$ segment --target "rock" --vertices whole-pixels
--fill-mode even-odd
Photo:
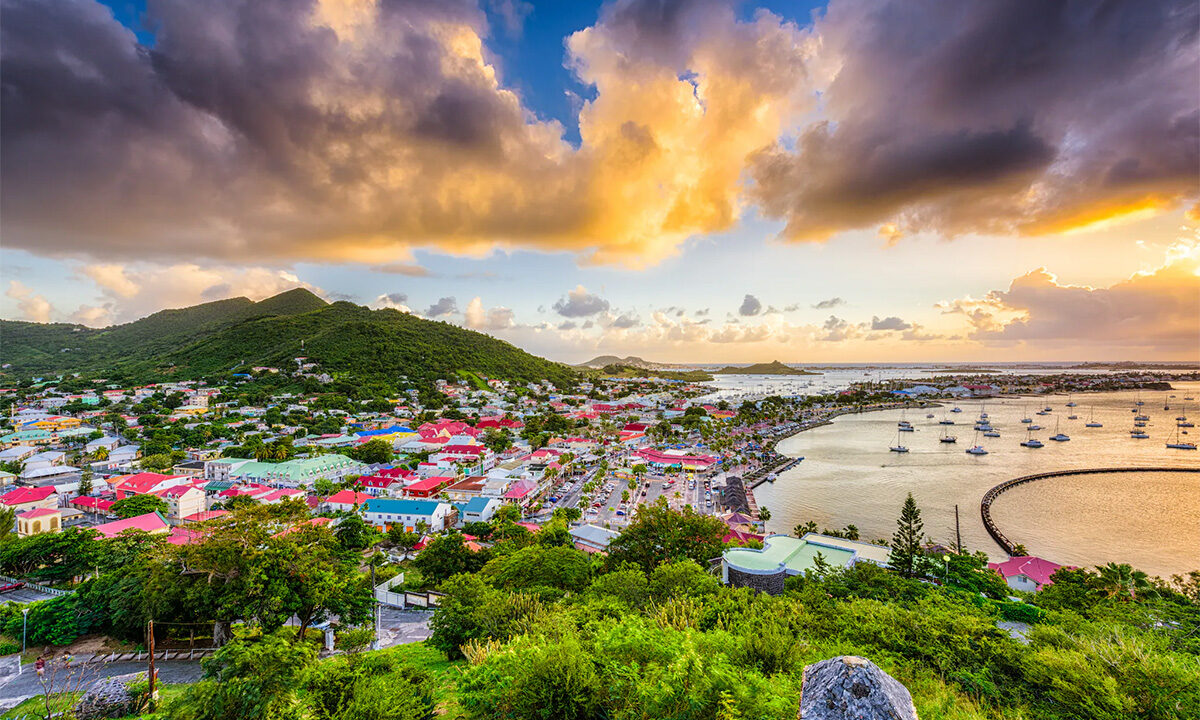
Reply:
[[[145,678],[145,673],[134,673],[96,680],[80,698],[73,710],[77,720],[94,720],[100,718],[117,718],[126,716],[137,712],[140,698],[129,689],[130,685]]]
[[[900,683],[867,659],[853,656],[839,656],[807,666],[804,671],[799,720],[917,720],[917,714],[909,691]]]

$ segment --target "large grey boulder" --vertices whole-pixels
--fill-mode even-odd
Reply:
[[[102,718],[115,718],[124,717],[137,712],[140,698],[130,690],[130,685],[145,678],[145,673],[133,673],[100,679],[93,683],[80,698],[73,710],[78,720],[94,720]]]
[[[839,656],[807,666],[804,671],[799,720],[917,720],[917,715],[910,693],[903,685],[867,659],[854,656]]]

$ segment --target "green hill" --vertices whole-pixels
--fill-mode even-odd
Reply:
[[[426,379],[454,377],[461,369],[496,377],[529,380],[569,381],[574,375],[567,367],[534,356],[495,338],[442,322],[429,321],[394,310],[373,310],[347,302],[327,303],[306,290],[297,289],[257,302],[238,298],[156,313],[132,323],[97,330],[76,325],[0,321],[0,363],[11,365],[6,370],[16,376],[77,372],[115,378],[189,378],[232,372],[259,365],[287,368],[300,355],[320,364],[321,371],[367,377],[406,375]]]
[[[744,367],[730,366],[717,370],[714,374],[732,374],[747,375],[751,374],[774,375],[816,375],[821,374],[801,369],[794,368],[776,360],[769,363],[759,363]]]

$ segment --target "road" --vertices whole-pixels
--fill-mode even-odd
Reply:
[[[11,706],[26,698],[40,695],[44,692],[36,672],[31,664],[26,664],[23,674],[0,677],[0,703]],[[197,681],[202,675],[202,670],[199,662],[157,661],[156,665],[159,681],[167,683],[187,683]],[[146,662],[115,662],[113,663],[89,664],[85,666],[85,686],[96,680],[103,678],[147,671]]]
[[[380,646],[385,648],[403,644],[422,641],[428,638],[431,632],[429,628],[429,621],[433,613],[427,610],[404,610],[380,605]]]

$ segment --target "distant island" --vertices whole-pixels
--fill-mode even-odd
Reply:
[[[743,375],[792,375],[796,376],[813,375],[820,375],[821,373],[795,368],[776,360],[769,363],[759,363],[743,367],[727,366],[714,372],[714,374]]]
[[[575,366],[580,368],[601,369],[615,365],[646,369],[669,369],[674,366],[648,361],[636,356],[628,356],[624,358],[613,355],[602,355]]]

